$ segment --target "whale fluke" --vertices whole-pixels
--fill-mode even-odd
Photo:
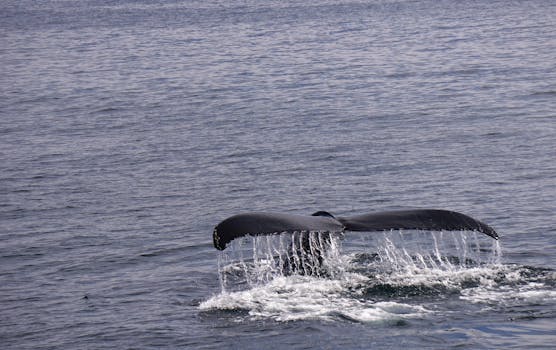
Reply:
[[[219,250],[224,250],[227,244],[234,239],[240,237],[248,235],[254,236],[261,235],[277,234],[287,232],[319,231],[320,232],[344,232],[344,225],[332,217],[319,215],[309,216],[290,214],[255,212],[236,215],[228,218],[221,222],[214,228],[213,237],[214,246]]]
[[[305,232],[314,231],[318,232],[339,233],[346,231],[380,231],[400,229],[412,229],[438,231],[468,230],[481,232],[495,239],[500,238],[493,228],[482,222],[464,214],[452,211],[435,209],[416,209],[414,210],[404,210],[380,212],[347,217],[336,217],[325,211],[319,211],[309,216],[291,214],[259,212],[239,214],[228,218],[219,223],[214,229],[213,236],[213,242],[216,249],[224,250],[229,242],[236,238],[248,235],[254,236],[276,234],[287,232]]]
[[[478,231],[496,239],[500,238],[493,228],[482,222],[464,214],[453,211],[434,209],[416,209],[414,210],[406,210],[390,211],[366,214],[344,218],[342,217],[337,218],[345,227],[346,231],[381,231],[395,229],[412,229],[438,231],[445,230],[449,231],[460,230]]]

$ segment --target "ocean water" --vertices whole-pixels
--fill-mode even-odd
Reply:
[[[556,2],[545,0],[517,1],[269,0],[222,1],[5,0],[0,3],[0,339],[2,349],[301,349],[314,348],[337,349],[494,349],[553,348],[556,337]],[[376,211],[409,208],[440,208],[460,211],[492,225],[501,236],[499,243],[474,232],[413,232],[357,233],[334,238],[323,275],[286,274],[279,267],[281,236],[238,239],[222,253],[212,247],[212,227],[228,216],[253,210],[308,214],[320,210],[346,216]]]

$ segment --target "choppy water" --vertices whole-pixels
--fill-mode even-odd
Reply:
[[[5,349],[146,348],[455,348],[551,348],[556,340],[556,189],[556,4],[552,1],[245,1],[6,1],[0,5],[0,342]],[[343,237],[328,260],[333,268],[327,276],[288,275],[271,268],[274,257],[265,260],[245,241],[246,256],[233,256],[244,248],[219,253],[211,246],[212,227],[227,216],[250,210],[308,214],[320,209],[343,215],[412,207],[446,208],[463,212],[493,225],[501,235],[499,248],[486,238],[463,232],[452,244],[440,233],[398,233]]]

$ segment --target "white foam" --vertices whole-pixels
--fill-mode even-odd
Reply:
[[[429,312],[424,307],[395,302],[381,302],[363,301],[344,294],[347,288],[364,280],[364,276],[351,275],[350,280],[333,280],[302,276],[278,277],[265,285],[242,291],[221,293],[200,304],[201,310],[248,310],[249,315],[254,318],[271,318],[278,321],[287,321],[313,319],[325,320],[344,319],[360,322],[389,322],[416,317],[420,317]]]
[[[279,321],[315,319],[324,320],[346,319],[358,322],[393,322],[424,316],[433,312],[422,306],[406,303],[407,299],[396,298],[391,301],[383,301],[389,294],[417,293],[450,294],[463,301],[490,305],[499,303],[512,304],[556,301],[556,291],[540,282],[524,281],[529,271],[523,271],[520,267],[500,264],[501,251],[500,245],[474,233],[440,233],[431,235],[419,231],[413,236],[400,232],[390,232],[375,236],[371,245],[365,238],[362,245],[354,248],[373,247],[373,253],[342,254],[339,236],[325,242],[312,232],[310,238],[311,250],[327,245],[322,261],[317,261],[314,256],[307,257],[293,256],[299,274],[287,275],[293,271],[284,268],[286,252],[297,251],[302,248],[301,241],[296,245],[297,236],[265,236],[245,238],[233,243],[230,248],[219,256],[219,271],[223,291],[199,305],[202,310],[246,310],[251,318],[269,318]]]
[[[475,303],[479,303],[501,305],[519,305],[528,304],[551,303],[556,302],[556,290],[550,289],[545,285],[541,283],[532,283],[520,286],[499,286],[495,288],[484,286],[466,289],[461,291],[461,299]]]
[[[390,273],[378,274],[374,277],[379,281],[396,286],[402,286],[421,285],[430,286],[441,285],[447,288],[460,288],[464,284],[473,282],[485,286],[491,286],[496,284],[495,279],[497,276],[497,270],[491,266],[484,267],[464,268],[452,268],[448,269],[434,268],[413,268],[409,267]]]

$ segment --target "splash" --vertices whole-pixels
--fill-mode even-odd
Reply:
[[[247,310],[250,318],[269,318],[277,321],[316,320],[326,321],[343,320],[368,323],[390,323],[397,324],[405,319],[418,318],[429,312],[423,306],[397,302],[377,302],[353,298],[346,291],[350,287],[365,281],[364,277],[355,275],[341,279],[327,279],[310,276],[293,275],[288,277],[278,277],[272,280],[268,284],[237,292],[224,292],[207,300],[200,305],[201,310]]]
[[[501,298],[510,302],[527,298],[556,298],[547,281],[539,281],[539,274],[501,263],[502,256],[499,242],[474,232],[391,231],[382,233],[350,235],[348,240],[343,240],[343,236],[309,232],[240,238],[234,241],[227,250],[219,253],[218,264],[221,292],[200,305],[201,310],[246,310],[251,318],[269,318],[279,321],[310,319],[364,322],[398,323],[426,316],[442,308],[435,304],[438,299],[454,298],[459,302],[490,305]],[[527,273],[535,275],[537,280],[527,277]]]
[[[246,286],[252,288],[266,284],[277,277],[292,275],[302,275],[319,277],[336,278],[343,274],[345,263],[341,254],[341,234],[325,234],[317,232],[297,232],[286,234],[248,237],[243,237],[232,242],[227,250],[219,253],[218,264],[219,276],[222,292],[238,290]]]
[[[348,250],[367,251],[374,248],[376,254],[342,254],[342,235],[333,235],[313,232],[247,237],[243,237],[234,241],[227,250],[218,254],[218,268],[221,287],[223,292],[255,287],[264,285],[278,277],[293,275],[311,276],[332,279],[342,279],[349,272],[365,270],[391,274],[404,274],[411,273],[418,275],[428,271],[442,271],[452,273],[472,267],[500,264],[501,252],[499,241],[479,239],[477,232],[440,232],[436,233],[417,231],[412,232],[393,231],[371,235],[361,235],[350,240]]]
[[[409,293],[409,289],[399,289],[403,286],[413,286],[416,294],[430,293],[434,290],[444,292],[477,283],[486,283],[485,276],[496,275],[493,271],[501,264],[501,249],[499,241],[484,239],[475,232],[407,232],[399,231],[379,234],[373,237],[374,242],[369,242],[367,237],[363,237],[362,241],[364,246],[374,245],[377,252],[372,254],[366,253],[355,253],[351,261],[351,268],[372,277],[372,287],[378,286],[397,288],[398,294]]]
[[[396,270],[403,270],[408,268],[417,270],[426,269],[439,269],[452,270],[471,266],[500,264],[501,256],[501,249],[499,241],[486,238],[481,234],[474,231],[470,232],[464,231],[457,232],[451,231],[447,232],[407,231],[392,231],[375,235],[379,258],[382,262]]]

